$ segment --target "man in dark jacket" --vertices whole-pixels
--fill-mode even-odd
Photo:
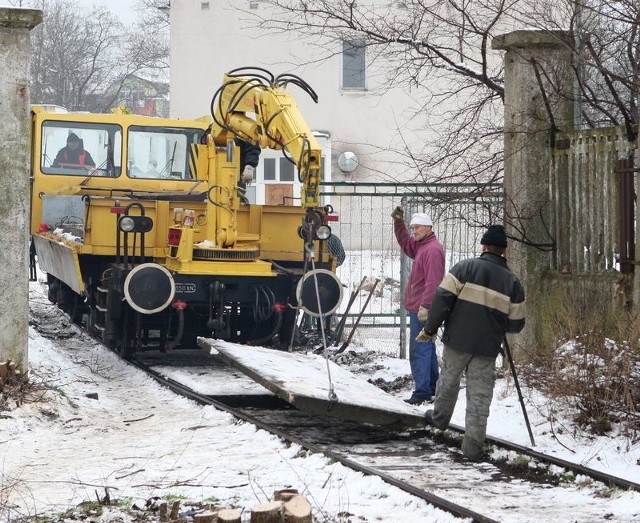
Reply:
[[[236,146],[240,147],[240,176],[238,184],[238,193],[242,202],[245,203],[249,203],[249,202],[245,195],[247,185],[251,183],[254,179],[255,174],[255,170],[259,162],[259,158],[261,153],[261,149],[259,145],[248,142],[236,137],[234,141]]]
[[[336,265],[337,267],[343,264],[346,258],[346,254],[342,243],[340,238],[335,234],[331,234],[327,242],[327,249],[331,255],[336,258]]]
[[[464,455],[471,460],[479,460],[483,455],[483,446],[495,379],[495,360],[501,349],[505,334],[520,332],[524,326],[524,290],[519,280],[508,268],[504,255],[507,245],[507,239],[503,225],[491,225],[481,239],[482,253],[480,257],[464,260],[455,265],[445,277],[436,292],[423,332],[418,337],[433,338],[444,321],[444,330],[442,338],[444,345],[441,374],[437,385],[434,409],[426,412],[426,417],[436,428],[445,429],[450,422],[458,396],[462,374],[466,371],[466,396],[467,400],[464,437],[462,447]]]
[[[67,145],[61,149],[59,151],[53,163],[53,167],[80,168],[89,169],[95,167],[95,163],[89,152],[84,149],[78,136],[74,133],[70,133],[67,138]]]
[[[259,162],[259,158],[261,153],[261,149],[259,145],[244,141],[238,138],[235,138],[235,144],[241,148],[240,161],[240,180],[245,184],[251,183],[254,178],[256,168]]]

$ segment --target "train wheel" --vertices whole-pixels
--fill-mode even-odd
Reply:
[[[47,295],[48,299],[51,303],[56,304],[58,295],[59,281],[58,279],[51,275],[47,273],[47,284],[48,288]]]
[[[57,280],[57,291],[56,302],[59,308],[70,316],[73,323],[78,324],[82,323],[83,308],[84,304],[81,296],[77,294],[67,285]]]
[[[81,325],[82,324],[85,311],[85,306],[84,301],[81,296],[74,294],[74,298],[73,303],[71,310],[69,314],[73,323],[77,325]]]

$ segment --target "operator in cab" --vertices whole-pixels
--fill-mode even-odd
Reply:
[[[89,152],[85,150],[79,137],[74,133],[70,133],[67,138],[67,145],[61,149],[59,151],[53,163],[53,167],[70,168],[81,168],[88,169],[95,168],[95,163]]]

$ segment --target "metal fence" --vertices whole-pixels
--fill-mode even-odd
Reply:
[[[338,269],[338,275],[345,286],[345,295],[337,316],[344,315],[352,292],[366,278],[364,290],[354,295],[354,301],[347,315],[345,335],[349,335],[362,311],[361,318],[352,343],[377,351],[405,357],[407,348],[407,325],[406,312],[402,306],[402,298],[412,261],[402,254],[395,238],[390,213],[396,205],[403,205],[407,222],[413,212],[424,212],[433,217],[435,233],[445,249],[447,270],[458,261],[478,254],[480,235],[489,223],[502,223],[503,194],[501,185],[368,183],[363,184],[337,183],[323,183],[321,190],[324,204],[330,203],[339,216],[339,221],[332,224],[332,229],[341,239],[347,255],[345,262]],[[368,303],[369,291],[376,279],[378,283]]]

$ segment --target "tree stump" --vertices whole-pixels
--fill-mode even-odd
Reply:
[[[284,504],[285,523],[312,523],[312,507],[308,500],[303,496],[299,495],[295,495]]]
[[[274,501],[257,505],[252,508],[251,513],[250,523],[283,523],[284,503],[281,501]]]
[[[159,518],[160,522],[165,522],[169,521],[168,514],[168,505],[165,501],[160,504],[159,513]]]
[[[299,494],[299,490],[292,488],[288,488],[290,489],[286,489],[278,490],[274,491],[273,498],[274,501],[281,501],[286,502],[294,496]]]
[[[179,515],[180,503],[180,501],[174,501],[172,505],[171,511],[169,517],[171,521],[178,519]]]
[[[218,512],[217,517],[218,517],[217,522],[220,523],[241,523],[242,510],[238,509],[223,509]]]
[[[218,513],[211,511],[204,511],[203,513],[197,514],[193,516],[193,523],[218,523],[219,519],[218,518]]]

